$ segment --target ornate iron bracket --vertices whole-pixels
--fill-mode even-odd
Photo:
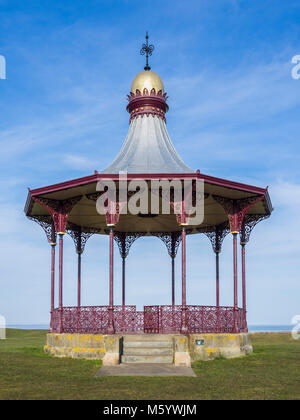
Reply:
[[[177,254],[178,248],[181,242],[181,232],[174,232],[170,233],[166,232],[160,232],[162,233],[153,232],[155,233],[151,233],[151,235],[155,236],[162,240],[166,246],[167,248],[168,253],[173,260],[175,258]]]
[[[27,216],[27,218],[34,221],[41,226],[45,233],[48,241],[50,245],[56,245],[57,234],[56,233],[53,221],[50,215],[48,216],[39,215],[35,216]]]
[[[270,215],[260,215],[246,214],[244,219],[242,225],[240,232],[240,241],[241,245],[246,245],[249,241],[252,231],[257,224],[261,221],[266,219],[270,217]]]
[[[264,195],[260,196],[256,196],[250,197],[243,199],[231,199],[214,195],[213,197],[224,209],[228,217],[229,222],[231,231],[231,233],[237,233],[241,230],[243,221],[246,214],[253,205],[264,199]]]
[[[114,232],[114,239],[116,242],[118,246],[120,252],[121,258],[125,259],[128,255],[131,247],[134,242],[139,238],[146,235],[146,233],[144,232],[137,233],[127,232],[116,232],[118,231]]]
[[[101,229],[93,228],[82,227],[77,225],[70,222],[69,221],[67,227],[66,231],[72,238],[74,242],[76,251],[79,254],[83,253],[87,241],[93,234],[102,232],[101,231]]]
[[[225,223],[220,224],[209,230],[206,228],[198,228],[197,231],[206,235],[210,241],[214,252],[216,253],[220,253],[222,249],[222,245],[225,238],[230,232],[230,228],[228,222],[223,222]]]
[[[81,200],[82,196],[77,196],[72,198],[64,200],[57,200],[41,197],[32,197],[32,199],[46,209],[51,216],[53,220],[54,226],[57,233],[64,233],[65,231],[69,215],[75,205]]]

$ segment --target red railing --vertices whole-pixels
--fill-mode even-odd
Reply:
[[[136,306],[113,306],[113,321],[115,333],[137,334],[140,333],[180,333],[182,321],[182,306],[178,305],[148,306],[144,307],[144,311],[136,311]],[[186,305],[186,321],[188,333],[192,334],[199,333],[233,333],[246,331],[246,317],[243,309],[238,309],[236,315],[233,307],[222,307],[191,305]],[[61,327],[61,332],[74,333],[107,334],[109,321],[109,306],[87,306],[83,307],[62,307],[61,314],[58,308],[52,312],[50,327],[52,332],[59,332]],[[238,331],[235,331],[235,315],[237,319]]]

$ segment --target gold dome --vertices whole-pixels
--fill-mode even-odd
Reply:
[[[164,92],[164,86],[161,79],[159,75],[154,72],[147,70],[148,71],[143,71],[137,74],[134,79],[132,83],[131,90],[131,92],[136,93],[137,88],[142,94],[145,87],[148,91],[150,93],[153,87],[157,93],[161,90],[163,94]]]

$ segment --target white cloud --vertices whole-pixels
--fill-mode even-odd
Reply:
[[[95,168],[99,167],[98,163],[86,157],[82,156],[70,155],[69,154],[64,156],[63,162],[69,167],[73,169],[84,169],[89,170],[91,171],[93,167]]]

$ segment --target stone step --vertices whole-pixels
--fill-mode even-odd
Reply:
[[[123,355],[147,355],[152,356],[150,355],[161,356],[166,355],[173,356],[173,348],[159,348],[139,347],[132,347],[128,348],[127,347],[123,348]]]
[[[173,348],[173,342],[171,341],[128,341],[124,341],[123,343],[123,347],[124,349],[127,348]]]
[[[155,355],[122,355],[121,358],[121,362],[124,363],[146,363],[144,364],[151,363],[161,363],[172,364],[173,362],[173,356],[169,355],[159,355],[161,356]]]
[[[164,334],[135,334],[137,335],[131,334],[132,335],[126,334],[124,337],[124,342],[128,342],[143,341],[143,342],[148,341],[165,341],[172,342],[173,340],[172,336],[171,336]]]

